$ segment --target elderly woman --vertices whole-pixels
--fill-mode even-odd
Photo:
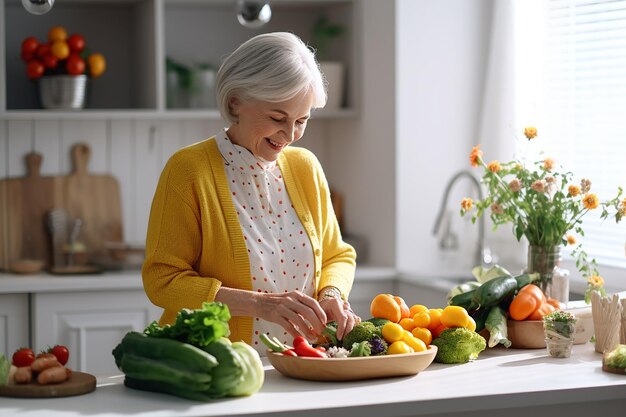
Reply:
[[[301,335],[312,341],[320,335],[328,321],[337,321],[340,340],[360,319],[352,311],[347,300],[353,281],[356,255],[354,249],[343,241],[331,203],[328,185],[319,162],[312,153],[302,148],[288,147],[303,136],[312,109],[325,106],[326,97],[324,82],[313,54],[299,38],[289,33],[271,33],[257,36],[244,43],[226,59],[218,72],[216,82],[217,101],[221,114],[230,126],[213,137],[178,151],[170,158],[163,171],[154,196],[148,227],[145,261],[142,272],[145,291],[152,302],[164,309],[160,324],[172,322],[181,308],[198,308],[204,300],[224,302],[231,311],[231,339],[247,341],[260,352],[265,351],[257,335],[267,333],[289,343],[292,336]]]

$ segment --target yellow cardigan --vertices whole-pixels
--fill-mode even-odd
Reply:
[[[205,301],[213,301],[221,285],[246,290],[252,290],[249,260],[246,245],[230,192],[222,158],[214,137],[179,150],[171,157],[162,172],[151,207],[146,243],[146,258],[142,269],[143,285],[149,299],[164,310],[159,323],[172,323],[181,308],[197,308]],[[297,213],[310,239],[314,251],[316,291],[328,286],[336,286],[347,299],[354,277],[356,253],[352,247],[343,241],[331,203],[328,185],[319,162],[311,152],[303,148],[289,147],[282,151],[277,162],[285,181],[286,188]],[[230,323],[231,339],[252,342],[252,317],[232,317]]]

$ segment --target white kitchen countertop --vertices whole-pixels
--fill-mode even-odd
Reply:
[[[266,379],[261,391],[251,397],[219,400],[209,403],[200,403],[162,394],[132,390],[122,386],[123,376],[99,377],[96,391],[85,395],[60,399],[24,399],[0,398],[0,416],[41,417],[65,417],[85,415],[97,417],[146,416],[296,416],[381,417],[429,415],[435,413],[467,415],[513,416],[532,415],[569,416],[590,415],[589,407],[599,407],[597,416],[623,416],[626,405],[626,376],[611,374],[601,371],[601,355],[593,351],[593,344],[575,345],[571,358],[565,359],[550,358],[544,349],[524,350],[497,348],[483,352],[477,361],[462,365],[444,365],[435,363],[416,376],[363,381],[334,383],[297,380],[284,377],[270,366],[266,366]]]

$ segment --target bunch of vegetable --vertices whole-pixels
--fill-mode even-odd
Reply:
[[[227,305],[220,303],[203,303],[201,308],[196,310],[184,309],[179,312],[174,324],[161,327],[155,322],[149,325],[142,333],[128,332],[112,352],[117,366],[125,375],[125,386],[136,389],[161,392],[198,401],[208,401],[216,398],[252,395],[260,389],[264,381],[264,370],[258,354],[252,347],[243,342],[231,342],[226,338],[230,333],[228,325],[230,315]]]
[[[106,61],[103,55],[99,53],[93,53],[86,49],[86,43],[84,38],[81,34],[75,33],[68,36],[66,29],[61,26],[54,26],[48,31],[47,42],[40,42],[36,37],[28,37],[23,40],[21,46],[21,58],[27,65],[26,71],[29,79],[37,79],[44,75],[64,74],[71,75],[87,74],[93,78],[97,78],[105,72],[106,66]]]
[[[69,351],[66,346],[56,345],[36,355],[31,348],[25,347],[20,348],[13,353],[11,363],[2,355],[0,355],[0,385],[13,384],[28,384],[34,381],[41,385],[57,384],[66,381],[71,377],[72,373],[71,369],[65,367],[69,358]]]
[[[470,284],[463,284],[452,289],[448,295],[449,304],[464,307],[476,323],[476,332],[480,332],[485,328],[489,333],[488,347],[493,347],[500,344],[510,348],[511,344],[508,338],[507,321],[507,313],[517,293],[539,278],[539,274],[522,274],[514,277],[505,269],[498,265],[486,270],[481,267],[474,268],[472,272],[476,279],[476,283]]]

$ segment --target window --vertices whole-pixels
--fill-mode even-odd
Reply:
[[[540,133],[546,139],[544,152],[575,174],[576,179],[583,177],[592,179],[592,189],[602,200],[613,199],[620,185],[626,188],[626,0],[542,0],[516,3],[516,70],[518,115],[524,120],[539,127]],[[626,221],[616,225],[613,220],[600,221],[600,211],[587,213],[582,224],[586,235],[582,238],[584,250],[600,264],[601,274],[605,270],[604,266],[626,268]]]

